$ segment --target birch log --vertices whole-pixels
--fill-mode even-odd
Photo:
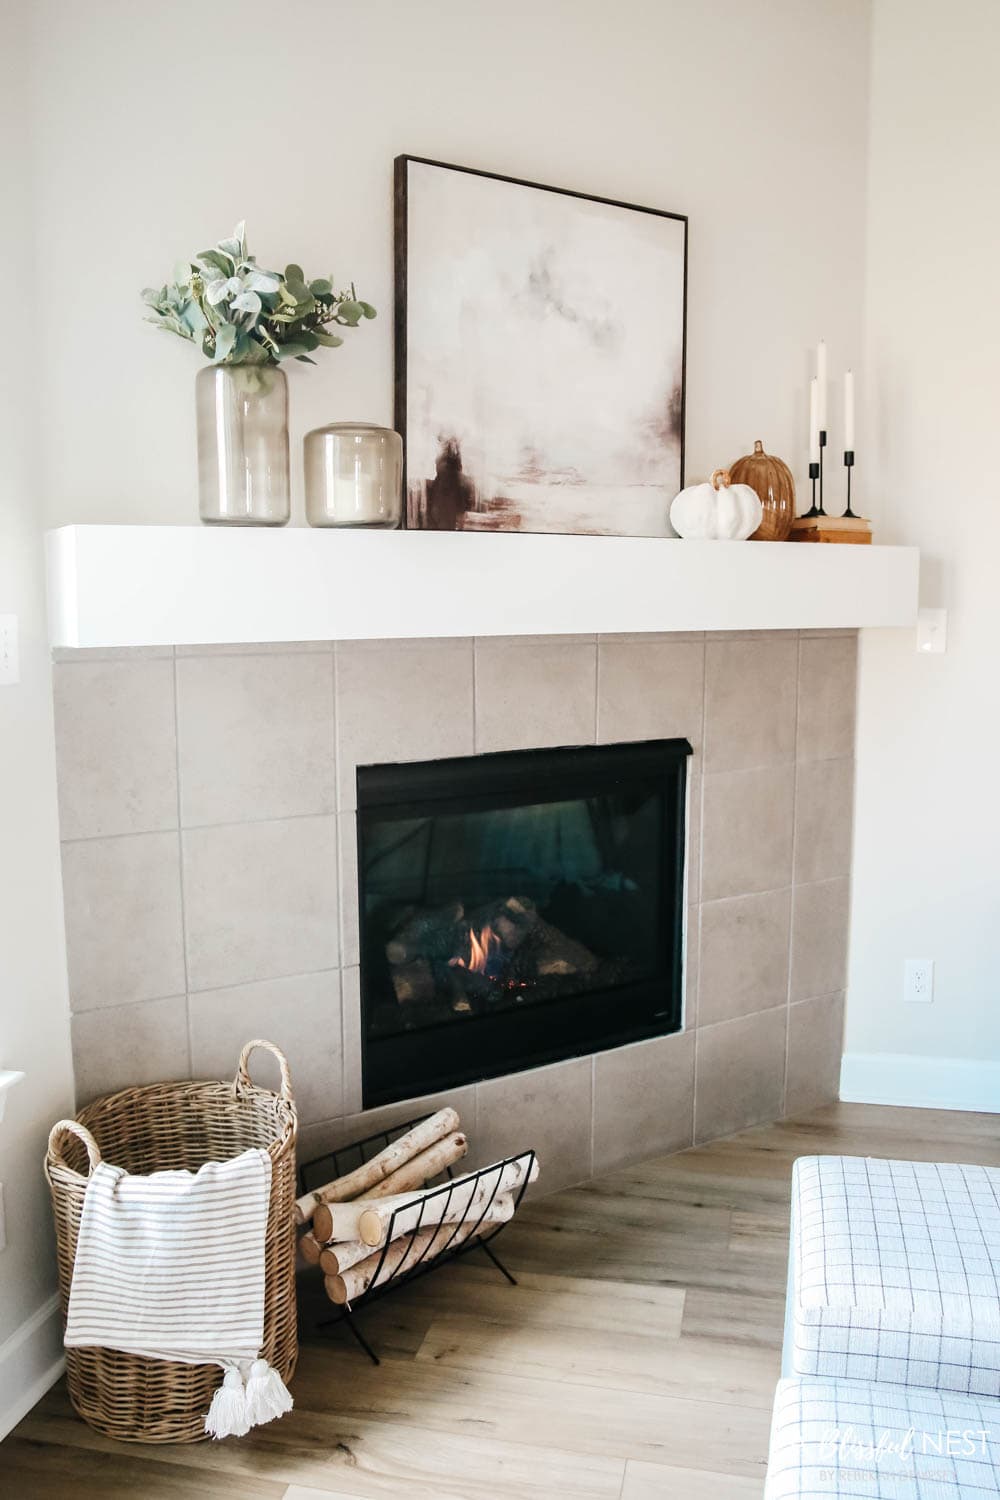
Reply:
[[[372,1255],[372,1247],[359,1240],[355,1240],[322,1246],[319,1263],[322,1270],[327,1277],[335,1276],[344,1272]]]
[[[443,1223],[455,1223],[481,1215],[495,1196],[519,1187],[526,1177],[528,1159],[518,1159],[503,1166],[499,1164],[482,1174],[459,1178],[445,1188],[433,1189],[430,1195],[419,1193],[377,1199],[369,1198],[348,1202],[319,1204],[314,1215],[314,1234],[321,1243],[359,1239],[376,1248],[385,1242],[391,1220],[394,1239],[417,1228],[422,1230]],[[529,1181],[538,1177],[537,1160],[532,1160]]]
[[[399,1193],[423,1185],[426,1181],[466,1153],[467,1141],[463,1134],[457,1133],[423,1152],[373,1190],[369,1197],[381,1197],[388,1193]],[[372,1247],[359,1240],[322,1245],[311,1232],[301,1238],[300,1245],[304,1258],[311,1264],[318,1262],[326,1275],[335,1275],[370,1255]],[[317,1249],[314,1257],[313,1244]]]
[[[374,1253],[368,1248],[368,1256],[337,1274],[325,1276],[324,1283],[327,1294],[332,1302],[341,1306],[355,1300],[371,1288],[377,1273],[379,1286],[392,1275],[400,1275],[420,1264],[424,1264],[448,1249],[454,1248],[477,1233],[484,1234],[513,1217],[514,1211],[514,1198],[509,1193],[498,1196],[490,1207],[488,1220],[473,1219],[455,1226],[444,1223],[432,1229],[394,1239],[385,1251],[379,1250]]]
[[[455,1132],[421,1152],[365,1194],[365,1198],[378,1198],[406,1193],[423,1187],[429,1180],[466,1155],[468,1150],[468,1141],[464,1133]]]
[[[315,1265],[320,1263],[323,1247],[316,1239],[312,1233],[307,1233],[299,1239],[298,1248],[303,1260],[310,1265]]]
[[[304,1195],[296,1201],[295,1218],[297,1225],[310,1221],[320,1203],[345,1202],[371,1190],[417,1154],[458,1129],[459,1117],[453,1109],[446,1108],[429,1117],[354,1171]]]

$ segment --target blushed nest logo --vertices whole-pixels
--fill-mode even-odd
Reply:
[[[879,1474],[903,1473],[914,1478],[928,1481],[953,1478],[953,1461],[987,1459],[990,1430],[965,1428],[917,1429],[913,1427],[862,1433],[850,1426],[827,1428],[819,1442],[819,1463],[831,1467],[820,1470],[819,1481],[850,1480],[861,1483],[877,1484]]]

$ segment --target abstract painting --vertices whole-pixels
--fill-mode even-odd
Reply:
[[[404,437],[406,525],[433,530],[552,532],[651,536],[668,535],[668,505],[683,484],[686,267],[686,217],[411,157],[396,159],[396,426]]]

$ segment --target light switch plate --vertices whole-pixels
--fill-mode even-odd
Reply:
[[[917,637],[917,649],[919,653],[940,654],[947,650],[947,610],[940,608],[921,608],[918,614]]]
[[[18,618],[15,614],[0,615],[0,685],[15,685],[19,680]]]

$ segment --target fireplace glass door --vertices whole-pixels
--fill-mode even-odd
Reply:
[[[415,764],[358,768],[364,1102],[368,1106],[676,1030],[680,1021],[681,933],[687,740],[521,752]]]

